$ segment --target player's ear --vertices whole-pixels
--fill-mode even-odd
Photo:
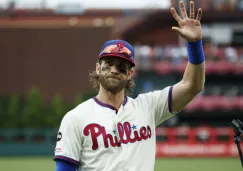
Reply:
[[[96,72],[99,76],[100,70],[101,64],[102,63],[98,62],[96,64]]]
[[[128,72],[128,79],[131,79],[134,73],[134,68],[131,68]]]

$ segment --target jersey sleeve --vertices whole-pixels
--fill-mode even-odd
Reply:
[[[80,165],[80,156],[82,148],[82,144],[81,125],[79,122],[78,118],[72,113],[68,113],[63,117],[59,130],[57,137],[57,141],[56,145],[55,152],[54,160],[64,160],[68,162],[72,163],[76,165]]]
[[[145,106],[148,107],[149,112],[153,115],[155,121],[155,125],[157,126],[166,120],[174,116],[174,113],[172,113],[172,92],[173,86],[169,86],[161,90],[153,91],[148,93],[140,94],[138,97],[139,105],[141,105],[143,109]]]

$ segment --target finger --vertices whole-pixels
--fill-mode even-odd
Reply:
[[[192,1],[190,1],[190,19],[194,19],[195,17],[194,6],[194,2]]]
[[[180,16],[179,16],[176,11],[172,6],[171,11],[171,12],[175,20],[179,23],[181,20]]]
[[[187,13],[185,8],[184,3],[183,1],[180,1],[180,10],[183,17],[184,18],[188,18]]]
[[[202,16],[202,9],[200,8],[199,7],[196,19],[198,21],[200,21]]]
[[[178,32],[176,33],[181,34],[181,29],[177,27],[172,27],[172,30]]]

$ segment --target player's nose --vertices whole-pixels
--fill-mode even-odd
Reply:
[[[114,64],[112,67],[111,65],[111,72],[114,73],[119,73],[117,68]]]

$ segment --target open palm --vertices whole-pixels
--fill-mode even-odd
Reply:
[[[202,14],[202,9],[200,8],[199,7],[196,19],[194,19],[195,17],[194,7],[194,3],[192,0],[190,3],[190,18],[188,18],[187,14],[183,1],[180,1],[180,9],[182,16],[182,18],[178,15],[176,11],[172,6],[171,11],[171,12],[174,18],[178,23],[179,27],[172,27],[172,30],[176,31],[179,35],[185,39],[190,42],[193,42],[201,39],[202,37],[202,31],[200,22]]]

